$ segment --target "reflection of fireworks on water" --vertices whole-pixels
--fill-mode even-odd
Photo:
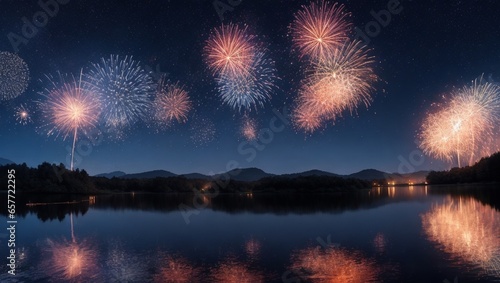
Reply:
[[[47,240],[48,247],[49,259],[43,263],[44,269],[49,276],[55,279],[62,280],[81,279],[90,282],[97,276],[97,265],[96,267],[97,258],[96,253],[90,245],[84,242],[80,243],[64,241],[60,242],[53,242],[51,239]]]
[[[143,281],[146,276],[146,272],[148,265],[145,259],[147,257],[142,257],[138,256],[134,253],[127,253],[124,246],[119,242],[113,242],[115,241],[109,243],[110,249],[105,263],[107,267],[106,269],[108,273],[108,278],[107,282],[138,282]]]
[[[263,107],[265,102],[271,98],[271,93],[276,87],[274,83],[277,78],[275,75],[276,70],[272,60],[265,58],[265,52],[257,52],[253,57],[246,73],[237,75],[226,73],[222,73],[217,80],[219,87],[219,93],[223,101],[234,109],[242,110],[242,108],[249,111],[253,108],[257,108],[257,106]]]
[[[245,244],[245,250],[249,258],[250,258],[255,261],[258,257],[260,253],[261,249],[261,242],[253,238],[250,238]]]
[[[440,205],[434,205],[430,211],[422,216],[422,223],[424,231],[429,240],[435,243],[446,253],[459,262],[463,262],[476,265],[482,267],[488,274],[493,275],[500,276],[500,214],[492,208],[481,203],[471,198],[467,199],[461,198],[457,201],[450,198]]]
[[[337,283],[349,283],[380,282],[380,268],[377,267],[374,261],[364,258],[362,254],[356,251],[339,248],[332,248],[322,249],[318,247],[302,249],[291,256],[292,264],[291,268],[294,273],[311,282]]]
[[[21,105],[15,108],[15,114],[16,122],[22,125],[25,125],[32,122],[30,112],[28,108],[25,104],[21,104]]]
[[[29,70],[27,65],[24,60],[17,55],[9,52],[0,52],[0,100],[9,100],[17,97],[23,93],[26,89],[28,85],[29,77]]]
[[[498,150],[498,145],[495,145],[495,140],[499,139],[500,130],[499,126],[500,118],[500,86],[491,83],[483,82],[481,78],[474,81],[472,85],[465,87],[454,93],[450,101],[435,113],[428,114],[422,124],[420,132],[420,147],[428,154],[437,158],[446,160],[449,162],[456,160],[459,167],[463,163],[470,165],[483,157],[491,154]]]
[[[104,121],[107,128],[122,128],[128,126],[141,119],[146,117],[150,112],[151,100],[155,90],[155,86],[149,73],[142,68],[139,63],[127,56],[123,59],[118,56],[111,55],[109,59],[102,58],[100,63],[93,64],[93,69],[89,72],[89,77],[96,92],[101,98]]]
[[[373,245],[377,251],[377,252],[381,253],[385,252],[386,246],[387,246],[387,242],[386,238],[383,233],[378,233],[373,240]]]
[[[50,77],[46,77],[50,80],[53,87],[52,89],[46,89],[41,94],[47,99],[39,103],[42,112],[48,121],[47,126],[49,126],[48,135],[56,134],[57,135],[63,135],[64,139],[70,135],[73,135],[73,142],[71,164],[71,170],[73,170],[73,159],[77,135],[79,131],[85,134],[91,129],[95,127],[100,113],[100,104],[95,94],[90,88],[87,82],[82,80],[82,73],[78,80],[73,77],[69,79],[60,74],[60,83],[58,83]]]
[[[257,137],[257,127],[256,123],[253,119],[246,117],[245,117],[243,121],[243,124],[241,129],[241,133],[244,138],[249,141],[255,140]]]
[[[200,282],[199,278],[200,274],[200,269],[190,264],[185,258],[179,257],[175,257],[168,255],[166,257],[162,257],[161,260],[159,273],[155,274],[154,278],[154,282],[171,283],[179,283]]]
[[[350,15],[344,11],[344,6],[337,3],[332,4],[323,0],[317,2],[313,2],[307,6],[302,6],[302,9],[295,14],[295,19],[291,26],[294,44],[302,56],[307,55],[312,59],[316,59],[320,60],[342,45],[348,38],[347,34],[351,25],[346,18]]]
[[[199,146],[205,145],[213,141],[215,137],[216,129],[215,125],[210,119],[202,117],[195,117],[192,122],[190,128],[190,138],[192,142],[196,145],[201,145]]]
[[[212,282],[219,283],[253,283],[264,282],[264,276],[260,271],[251,269],[247,264],[233,259],[228,259],[221,263],[220,263],[215,267],[211,269],[210,277],[212,278]]]
[[[187,92],[183,87],[178,84],[166,84],[165,77],[162,77],[158,86],[158,90],[154,101],[155,115],[155,119],[168,124],[175,119],[178,123],[183,123],[187,121],[187,113],[192,109],[192,104],[190,100]]]
[[[221,74],[223,73],[232,76],[243,76],[248,73],[248,70],[252,62],[254,54],[254,45],[252,42],[253,36],[248,35],[246,27],[242,29],[236,25],[232,24],[227,25],[223,25],[219,28],[215,28],[207,41],[204,49],[209,67],[210,67],[215,74]]]

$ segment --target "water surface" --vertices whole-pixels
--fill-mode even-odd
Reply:
[[[6,274],[6,265],[2,265],[1,282],[288,282],[447,282],[487,282],[500,281],[500,191],[495,186],[429,187],[407,187],[377,188],[352,194],[318,195],[295,194],[281,195],[219,195],[215,197],[168,194],[126,194],[87,196],[49,195],[18,195],[16,237],[18,267],[15,278]],[[6,239],[3,233],[0,252],[4,260],[7,255]],[[1,221],[6,224],[7,216],[2,211]],[[42,205],[27,206],[26,203],[38,203]]]

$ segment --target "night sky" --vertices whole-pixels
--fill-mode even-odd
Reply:
[[[45,161],[69,165],[66,159],[73,139],[49,136],[42,129],[40,114],[34,101],[42,99],[40,92],[49,87],[44,75],[55,75],[59,72],[77,75],[89,69],[92,63],[112,55],[131,56],[156,74],[164,73],[170,81],[185,84],[194,108],[188,113],[188,122],[161,129],[141,120],[125,129],[123,138],[115,139],[105,133],[90,149],[80,142],[78,167],[95,174],[120,170],[129,173],[163,169],[179,174],[197,172],[207,174],[234,168],[258,167],[269,173],[289,173],[317,169],[348,175],[369,167],[388,172],[407,171],[409,166],[401,166],[403,160],[409,161],[412,170],[449,169],[449,164],[421,156],[415,141],[420,124],[432,103],[440,100],[442,95],[467,84],[482,75],[489,81],[500,81],[500,3],[496,1],[400,1],[402,13],[392,15],[390,23],[381,29],[379,35],[372,37],[368,45],[376,59],[375,70],[380,79],[374,86],[373,101],[368,108],[361,104],[352,115],[347,112],[333,123],[329,122],[312,134],[305,133],[287,124],[283,130],[264,137],[268,143],[246,144],[240,132],[243,114],[223,103],[217,93],[217,84],[204,59],[203,49],[211,30],[223,23],[247,24],[250,30],[269,51],[268,55],[276,62],[278,80],[270,102],[248,114],[256,120],[259,130],[269,128],[272,120],[279,128],[284,122],[274,112],[292,108],[306,68],[292,48],[289,26],[300,7],[310,1],[271,1],[243,0],[220,18],[212,0],[156,1],[85,1],[71,0],[66,4],[59,4],[59,10],[35,36],[15,50],[8,38],[9,33],[21,34],[23,16],[31,20],[34,14],[42,10],[37,1],[1,0],[0,5],[0,51],[15,53],[27,63],[30,73],[29,87],[22,95],[7,101],[0,101],[0,157],[35,166]],[[352,15],[351,19],[355,27],[363,29],[373,18],[370,12],[387,9],[388,0],[340,1]],[[24,104],[30,109],[32,122],[25,125],[16,122],[15,107]],[[410,162],[417,157],[425,158],[425,162]]]

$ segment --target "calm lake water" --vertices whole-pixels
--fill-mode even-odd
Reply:
[[[495,186],[483,187],[414,187],[377,188],[353,194],[331,195],[220,195],[214,198],[198,196],[194,199],[197,209],[186,211],[185,207],[193,207],[193,195],[137,194],[98,195],[94,199],[87,196],[69,196],[17,195],[16,253],[18,266],[16,276],[8,276],[6,266],[8,253],[6,229],[0,236],[0,253],[3,260],[0,282],[287,282],[500,282],[500,189]],[[3,210],[0,219],[6,228],[7,217]],[[27,206],[28,202],[53,204]],[[60,202],[76,201],[68,204]]]

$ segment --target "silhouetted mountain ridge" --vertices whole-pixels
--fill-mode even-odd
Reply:
[[[264,178],[276,176],[287,178],[293,178],[313,176],[324,176],[361,179],[366,181],[383,180],[399,183],[406,183],[410,182],[419,183],[425,182],[428,171],[419,171],[412,173],[401,174],[397,173],[389,173],[373,169],[367,169],[348,175],[343,175],[315,169],[302,172],[287,174],[283,174],[279,175],[268,173],[258,168],[253,167],[251,168],[244,168],[234,169],[227,172],[213,175],[207,175],[198,173],[180,174],[176,174],[169,171],[161,170],[157,170],[131,174],[126,174],[120,171],[96,175],[96,177],[103,177],[110,178],[114,177],[126,179],[145,179],[161,177],[184,177],[188,179],[200,179],[204,180],[217,179],[227,179],[229,178],[236,181],[251,182],[260,180]]]

